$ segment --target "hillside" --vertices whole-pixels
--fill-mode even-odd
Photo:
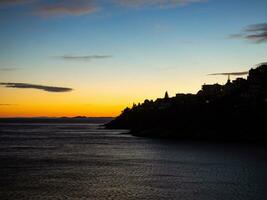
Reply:
[[[267,118],[267,65],[263,64],[260,66],[250,70],[247,79],[239,78],[231,82],[229,81],[224,85],[215,84],[213,85],[203,85],[201,90],[196,94],[178,94],[170,99],[166,93],[165,98],[160,98],[154,101],[150,100],[146,100],[141,104],[135,105],[131,108],[126,108],[117,118],[106,124],[106,128],[116,128],[130,129],[132,134],[139,136],[175,138],[181,139],[204,140],[255,140],[259,141],[264,139],[267,132],[266,120]]]

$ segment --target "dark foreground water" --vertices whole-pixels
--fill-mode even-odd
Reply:
[[[116,199],[120,200],[135,199],[150,199],[154,200],[161,199],[196,200],[267,200],[267,161],[266,150],[263,146],[247,145],[234,145],[199,143],[177,143],[169,141],[163,141],[152,139],[137,138],[123,134],[119,131],[99,129],[99,125],[65,124],[20,124],[14,125],[0,124],[0,199],[16,199],[20,200],[41,199],[92,199],[103,200]]]

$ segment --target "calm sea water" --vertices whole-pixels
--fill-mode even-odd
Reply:
[[[152,139],[138,138],[123,134],[123,131],[109,130],[104,130],[98,125],[92,124],[0,124],[0,199],[16,199],[20,200],[41,199],[90,199],[103,200],[116,199],[120,200],[137,199],[152,199],[205,200],[267,200],[267,152],[265,147],[253,145],[234,145],[199,143],[181,143]]]

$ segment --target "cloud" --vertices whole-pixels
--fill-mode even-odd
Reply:
[[[65,15],[74,15],[76,16],[88,14],[95,12],[99,10],[99,7],[95,4],[96,0],[56,0],[52,1],[40,0],[0,0],[0,7],[19,6],[20,6],[25,4],[30,5],[31,13],[37,15],[48,17],[50,16]]]
[[[63,16],[67,15],[76,16],[91,14],[103,9],[101,8],[105,9],[113,6],[134,7],[155,7],[166,8],[180,6],[184,6],[189,4],[205,2],[209,0],[109,0],[108,3],[106,1],[92,0],[55,0],[51,1],[43,0],[0,0],[0,6],[17,6],[25,4],[29,5],[31,10],[32,14],[41,16],[45,17],[56,16]]]
[[[14,106],[18,104],[16,104],[0,104],[0,106]]]
[[[13,6],[25,4],[34,2],[36,0],[0,0],[0,6]]]
[[[49,86],[39,85],[24,83],[7,83],[5,82],[3,83],[4,82],[0,83],[0,85],[2,85],[8,88],[12,88],[29,89],[34,89],[43,90],[49,92],[69,92],[73,90],[72,88],[61,87]]]
[[[116,3],[123,6],[136,6],[140,7],[147,6],[167,7],[182,6],[189,5],[187,4],[198,3],[205,2],[208,0],[115,0]]]
[[[93,13],[99,10],[99,7],[95,5],[94,1],[92,0],[75,0],[77,1],[72,0],[68,0],[66,1],[61,1],[54,3],[47,4],[45,3],[41,3],[34,7],[34,9],[33,14],[34,14],[47,17],[51,16],[66,15],[72,15],[76,16],[88,14]]]
[[[224,75],[229,76],[230,75],[235,76],[239,76],[246,75],[250,72],[247,71],[243,71],[245,72],[235,72],[223,73],[219,73],[207,74],[210,75]]]
[[[91,55],[81,56],[69,55],[65,55],[63,56],[59,56],[59,58],[67,60],[88,60],[103,59],[110,58],[113,56],[109,55]]]
[[[18,68],[0,68],[0,71],[14,71],[18,70]]]
[[[255,24],[247,26],[241,33],[235,34],[230,35],[230,38],[237,39],[246,39],[256,43],[260,43],[267,42],[267,23],[261,23],[259,24]]]

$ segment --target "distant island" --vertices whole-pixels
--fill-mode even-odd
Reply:
[[[203,85],[201,90],[196,94],[177,94],[175,97],[169,98],[167,91],[164,98],[159,98],[155,101],[151,100],[146,100],[142,103],[135,105],[131,108],[124,109],[121,114],[113,120],[106,124],[106,127],[112,129],[129,129],[132,134],[138,136],[168,138],[173,138],[183,140],[203,140],[232,141],[266,141],[267,129],[267,64],[262,64],[256,68],[249,71],[247,79],[239,78],[233,81],[229,81],[224,85],[217,84],[209,85]]]
[[[0,118],[0,123],[91,123],[102,124],[110,122],[113,118],[111,117],[89,117],[81,116],[78,116],[74,117],[42,117],[24,118]]]

